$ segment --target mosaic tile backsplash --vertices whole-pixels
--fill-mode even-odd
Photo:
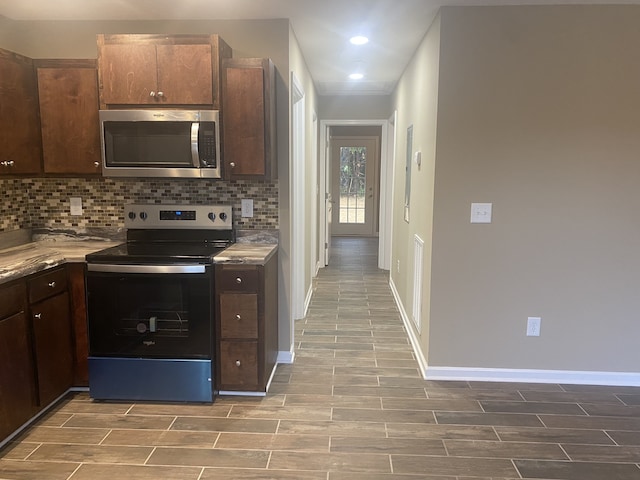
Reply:
[[[278,229],[278,182],[175,179],[126,179],[104,178],[27,178],[23,179],[0,179],[3,196],[0,206],[0,231],[9,231],[21,228],[39,228],[69,230],[83,233],[94,228],[122,229],[124,225],[123,205],[127,203],[194,204],[218,203],[233,205],[234,228],[249,230],[269,230]],[[241,201],[244,197],[254,200],[254,218],[241,218]],[[70,197],[82,198],[83,214],[79,216],[70,216]]]

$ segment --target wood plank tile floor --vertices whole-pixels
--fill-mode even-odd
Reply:
[[[279,366],[269,394],[262,398],[220,397],[213,405],[96,403],[83,393],[71,395],[0,452],[0,479],[74,480],[161,479],[189,480],[236,479],[365,480],[407,479],[456,480],[558,479],[579,480],[640,480],[640,388],[474,382],[435,382],[422,380],[399,314],[389,289],[387,273],[377,269],[376,239],[337,238],[331,265],[321,271],[314,283],[314,293],[307,317],[296,322],[296,363]]]

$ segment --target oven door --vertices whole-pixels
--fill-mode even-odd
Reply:
[[[87,264],[87,301],[90,357],[196,359],[212,359],[212,318],[213,278],[211,266],[199,265],[127,265]]]

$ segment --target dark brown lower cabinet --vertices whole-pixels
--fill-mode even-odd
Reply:
[[[71,335],[71,328],[69,314],[69,294],[65,292],[31,306],[33,321],[33,338],[37,372],[37,379],[39,399],[39,406],[45,407],[73,385],[73,361]]]
[[[70,315],[70,306],[65,267],[55,267],[47,271],[5,284],[0,286],[0,442],[10,435],[70,388],[73,383],[73,345]]]
[[[66,265],[67,271],[68,286],[70,296],[71,320],[74,356],[74,376],[73,385],[85,387],[89,386],[88,379],[88,336],[85,289],[85,263],[70,263]]]
[[[29,334],[27,316],[23,310],[8,317],[0,319],[0,441],[8,436],[31,418],[37,410],[31,344]]]
[[[217,388],[221,391],[244,392],[265,392],[272,371],[276,364],[278,347],[277,328],[277,253],[263,265],[220,264],[216,266],[216,344],[216,360],[214,367],[216,374]]]

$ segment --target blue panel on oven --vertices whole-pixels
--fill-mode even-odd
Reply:
[[[97,400],[133,400],[187,402],[213,402],[212,365],[210,360],[127,358],[89,357],[89,384],[90,396]]]

